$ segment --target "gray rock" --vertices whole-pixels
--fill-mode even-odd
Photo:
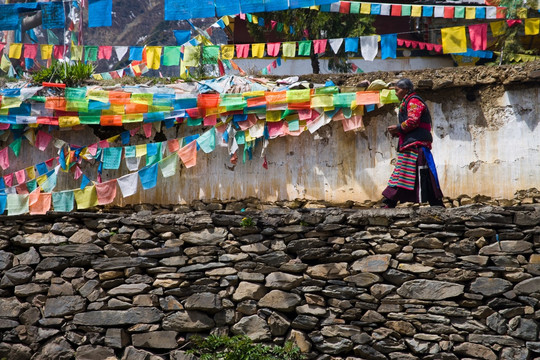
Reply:
[[[522,339],[532,341],[536,340],[538,335],[538,326],[535,321],[536,320],[516,317],[509,322],[508,327],[508,335],[516,337]]]
[[[31,278],[33,274],[33,269],[26,265],[18,265],[6,271],[0,282],[0,287],[5,287],[23,284],[28,282]]]
[[[20,316],[19,320],[20,320],[22,324],[27,325],[33,325],[39,321],[41,317],[41,313],[39,309],[36,307],[32,307],[27,310],[23,312]]]
[[[314,278],[327,280],[334,279],[341,279],[349,275],[347,268],[348,267],[346,262],[323,264],[312,266],[307,268],[306,273],[310,276]]]
[[[350,268],[354,271],[358,271],[370,273],[381,273],[386,271],[390,265],[391,255],[387,254],[383,254],[379,255],[375,255],[367,256],[361,259],[354,262]]]
[[[454,352],[459,355],[464,355],[470,357],[478,358],[488,360],[497,360],[496,354],[489,348],[483,345],[470,343],[471,342],[464,342],[454,347]]]
[[[30,283],[28,284],[24,284],[15,286],[14,293],[16,296],[21,297],[25,297],[42,293],[46,293],[48,290],[48,285],[46,284],[42,284]]]
[[[407,345],[405,344],[404,340],[396,340],[388,338],[381,340],[374,343],[373,346],[374,349],[384,354],[387,354],[392,352],[403,351],[407,349]]]
[[[507,323],[505,318],[498,313],[494,313],[492,314],[486,318],[486,325],[491,329],[497,333],[500,334],[505,334],[507,330]]]
[[[355,347],[354,346],[354,351],[355,355],[361,356],[363,358],[369,360],[387,360],[386,356],[368,345],[359,345]]]
[[[4,317],[13,318],[18,318],[21,312],[24,308],[23,304],[17,297],[13,297],[7,298],[3,297],[0,302],[0,316]]]
[[[285,335],[291,323],[286,317],[278,313],[274,312],[269,317],[267,321],[272,335],[273,337]]]
[[[32,358],[34,360],[47,360],[51,359],[60,360],[72,360],[75,354],[71,346],[63,337],[59,336],[49,341],[43,346],[39,350]]]
[[[515,347],[521,347],[526,343],[522,340],[514,338],[510,336],[504,335],[487,335],[474,333],[470,333],[468,337],[469,342],[478,343],[488,346],[497,345]]]
[[[162,247],[164,248],[143,249],[139,249],[138,251],[138,255],[140,256],[154,258],[162,258],[179,255],[181,254],[181,249],[178,247]]]
[[[470,286],[470,290],[475,293],[479,293],[486,296],[492,296],[506,292],[512,288],[512,284],[510,281],[498,278],[478,277]]]
[[[31,348],[25,345],[21,344],[9,344],[4,342],[0,344],[0,358],[5,359],[29,360],[30,360],[34,352]]]
[[[106,347],[98,345],[82,345],[77,348],[76,353],[75,360],[111,360],[116,359],[116,357],[113,349]]]
[[[57,271],[61,271],[68,267],[70,265],[69,264],[68,260],[64,257],[47,257],[42,260],[36,267],[36,271],[44,271],[48,270]]]
[[[270,328],[265,320],[264,320],[257,315],[250,315],[252,316],[243,317],[242,319],[232,326],[231,331],[235,334],[241,334],[246,335],[254,341],[267,341],[271,339],[271,333]]]
[[[42,246],[39,248],[40,252],[43,257],[51,257],[55,256],[70,257],[93,254],[98,254],[103,251],[100,247],[94,244],[67,244],[69,245],[55,246]]]
[[[335,337],[340,336],[350,338],[354,336],[358,336],[362,333],[362,329],[360,327],[352,325],[332,325],[328,326],[321,327],[321,334],[326,337]]]
[[[299,314],[303,314],[317,316],[322,316],[326,315],[328,311],[326,307],[318,306],[309,304],[305,304],[296,308],[296,312]]]
[[[69,243],[84,244],[90,243],[97,239],[97,233],[91,230],[83,228],[78,230],[74,234],[69,237],[68,241]]]
[[[447,282],[432,280],[418,279],[420,280],[413,280],[405,282],[397,291],[397,292],[401,297],[425,300],[441,300],[458,296],[464,293],[464,286],[458,284]]]
[[[132,308],[124,311],[120,310],[110,310],[94,311],[75,314],[73,321],[75,324],[99,326],[113,326],[134,324],[141,323],[151,323],[159,321],[163,316],[162,312],[156,308],[150,307],[138,307],[136,308]]]
[[[19,265],[35,265],[39,263],[41,259],[40,255],[34,247],[31,247],[28,251],[17,255],[15,257],[18,262]]]
[[[297,305],[301,302],[301,298],[297,295],[292,293],[288,293],[280,290],[272,290],[267,294],[259,300],[259,307],[266,307],[278,310],[279,311],[290,312],[294,310]]]
[[[73,314],[84,311],[86,304],[85,299],[79,296],[59,296],[61,297],[49,298],[46,301],[44,311],[44,317],[58,317]]]
[[[261,284],[253,283],[242,281],[237,287],[232,297],[234,301],[238,301],[237,302],[249,299],[259,300],[267,293],[266,288]]]
[[[514,286],[514,291],[519,294],[529,294],[533,293],[540,292],[540,277],[535,277],[522,281]]]
[[[191,354],[187,354],[185,351],[179,350],[174,350],[173,352],[172,350],[170,360],[198,360],[196,356]]]
[[[11,268],[13,264],[14,255],[11,253],[1,250],[0,251],[0,271],[2,271]]]
[[[198,310],[209,313],[215,313],[221,310],[222,308],[221,298],[216,294],[208,292],[194,294],[187,298],[184,305],[186,310]]]
[[[391,268],[390,268],[382,275],[385,280],[386,280],[392,284],[399,286],[406,282],[410,280],[415,279],[415,275],[407,273]]]
[[[129,268],[134,267],[153,267],[157,265],[157,261],[155,259],[151,259],[140,257],[130,258],[132,257],[119,257],[115,258],[100,258],[92,260],[91,264],[94,270],[99,271],[105,271],[121,269]]]
[[[130,340],[129,336],[125,330],[120,328],[108,328],[104,340],[106,346],[119,349],[124,348],[128,345]]]
[[[146,348],[165,349],[174,349],[178,347],[176,340],[177,332],[173,331],[155,331],[151,332],[131,334],[132,342],[133,346],[138,347]]]
[[[198,245],[217,245],[222,241],[226,240],[227,234],[227,229],[218,227],[213,229],[204,229],[200,231],[187,232],[180,235],[179,239],[189,244]]]
[[[291,324],[290,324],[292,328],[302,330],[311,330],[315,328],[318,323],[319,319],[317,317],[308,315],[300,314],[294,320]]]
[[[503,360],[526,360],[530,359],[530,353],[528,349],[526,348],[519,348],[505,347],[507,348],[503,348],[500,354],[500,359]]]
[[[136,348],[132,346],[128,346],[124,351],[121,360],[156,360],[152,353],[148,351],[137,349]]]
[[[382,279],[380,275],[369,273],[361,273],[349,276],[348,276],[343,279],[344,281],[352,283],[359,287],[367,287],[377,282],[380,282]]]
[[[303,276],[297,276],[281,272],[273,272],[266,277],[266,287],[275,289],[286,290],[290,290],[297,287],[301,284],[303,280]]]
[[[332,337],[324,339],[321,343],[316,344],[317,349],[325,354],[336,355],[349,352],[354,348],[354,344],[351,340],[341,337]]]
[[[212,329],[215,325],[214,320],[204,313],[197,311],[178,311],[165,317],[162,322],[162,326],[164,330],[171,330],[181,332],[197,332],[204,331]]]
[[[32,233],[34,234],[29,234],[14,238],[14,244],[19,246],[26,247],[48,245],[59,245],[67,242],[68,238],[66,236],[58,235],[51,233]]]
[[[518,254],[522,254],[531,253],[533,244],[529,242],[525,241],[501,241],[482,247],[479,252],[479,255],[497,255]]]
[[[223,267],[227,267],[230,265],[229,264],[221,262],[209,262],[211,263],[190,265],[182,267],[177,271],[180,273],[185,273],[201,271]]]
[[[153,237],[151,233],[147,230],[143,228],[138,228],[133,232],[131,236],[131,240],[147,240],[152,238]]]
[[[143,293],[147,291],[151,288],[149,285],[140,283],[135,283],[137,284],[124,284],[116,287],[107,291],[108,294],[112,296],[116,296],[121,295],[131,296]]]

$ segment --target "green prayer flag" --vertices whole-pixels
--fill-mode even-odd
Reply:
[[[98,55],[98,46],[85,46],[84,49],[84,58],[85,62],[90,61],[97,61]]]
[[[47,29],[48,43],[48,44],[53,45],[60,45],[60,41],[58,37],[54,34],[54,32],[49,29]]]
[[[14,140],[9,146],[13,151],[16,156],[18,157],[20,152],[21,146],[21,138],[17,138],[19,139]]]
[[[315,94],[319,95],[322,94],[336,94],[340,91],[339,90],[337,86],[325,86],[327,87],[323,87],[317,88],[315,90]]]
[[[66,111],[87,112],[88,112],[88,110],[89,100],[81,99],[83,100],[67,100],[66,105]]]
[[[213,127],[204,133],[196,140],[201,149],[206,153],[210,153],[211,152],[215,149],[216,145],[216,131],[215,127]]]
[[[356,2],[354,1],[350,3],[350,13],[353,14],[359,14],[360,6],[360,2]]]
[[[282,32],[283,30],[284,24],[280,22],[278,22],[276,29],[278,32]]]
[[[243,97],[241,94],[222,94],[221,96],[221,100],[219,106],[224,107],[226,107],[226,110],[229,111],[239,110],[243,110],[246,105],[247,107],[247,102]]]
[[[211,45],[213,46],[204,46],[203,49],[203,58],[202,63],[205,64],[216,64],[219,57],[220,50],[220,46],[216,45]]]
[[[80,100],[85,98],[86,96],[87,89],[86,87],[78,88],[71,88],[67,87],[65,91],[65,98],[68,100]]]
[[[187,126],[199,126],[202,124],[202,120],[204,119],[200,118],[196,119],[188,118],[187,122]]]
[[[175,152],[163,159],[158,163],[162,173],[163,177],[166,178],[175,175],[177,170],[178,156]]]
[[[138,104],[148,105],[152,105],[153,103],[153,94],[151,93],[132,93],[131,98],[132,102]]]
[[[289,131],[298,131],[300,128],[299,124],[299,120],[292,120],[294,121],[289,121],[288,124]]]
[[[304,41],[299,41],[299,45],[298,54],[300,56],[310,56],[311,50],[312,41],[308,40]]]
[[[412,7],[411,5],[402,5],[402,9],[401,16],[409,16],[411,15],[411,11]]]
[[[454,18],[464,18],[465,16],[465,7],[461,6],[456,6],[454,9]]]
[[[178,46],[165,46],[163,49],[163,54],[162,65],[165,66],[178,66],[180,63],[180,47]]]
[[[245,144],[245,132],[243,131],[238,131],[235,135],[236,140],[238,145],[242,145]]]
[[[89,125],[93,124],[96,125],[100,124],[100,115],[91,116],[87,116],[85,115],[83,116],[79,116],[80,124],[84,124]]]
[[[340,93],[338,94],[334,94],[333,101],[333,105],[336,107],[341,107],[350,108],[351,105],[354,100],[356,100],[356,93]]]
[[[288,102],[306,102],[310,101],[310,89],[303,89],[299,90],[288,90],[286,94],[287,103]]]
[[[155,155],[148,155],[147,153],[146,160],[146,166],[149,166],[154,164],[157,163],[162,160],[162,143],[160,142],[158,143],[156,143],[156,145],[157,151]]]
[[[74,195],[73,190],[67,190],[69,191],[57,192],[52,193],[52,201],[54,210],[58,212],[69,212],[73,210],[74,206]]]
[[[34,179],[27,182],[26,183],[28,191],[30,192],[34,191],[37,187],[37,183],[36,179]]]

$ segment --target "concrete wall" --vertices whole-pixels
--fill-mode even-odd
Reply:
[[[73,213],[67,216],[52,214],[46,216],[0,217],[0,358],[22,360],[69,359],[88,360],[137,359],[160,360],[194,360],[183,354],[193,334],[245,334],[257,342],[283,344],[287,339],[295,342],[310,360],[432,360],[441,359],[540,360],[539,322],[540,316],[540,206],[484,207],[355,210],[334,208],[315,209],[303,208],[293,209],[242,202],[225,203],[196,203],[190,208],[181,206],[117,213]]]

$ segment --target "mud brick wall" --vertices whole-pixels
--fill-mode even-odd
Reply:
[[[295,209],[264,205],[257,211],[240,211],[241,206],[201,203],[195,207],[177,206],[166,209],[119,212],[56,214],[40,217],[0,218],[0,359],[191,359],[184,351],[192,334],[245,334],[258,342],[281,344],[293,339],[310,359],[428,360],[435,359],[540,359],[539,323],[540,311],[540,205],[505,207],[475,205],[452,208],[418,208],[357,210],[341,208]]]

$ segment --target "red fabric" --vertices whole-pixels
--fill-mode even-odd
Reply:
[[[54,58],[59,60],[63,59],[64,55],[66,51],[66,46],[64,45],[54,45],[53,50],[53,52]]]
[[[37,55],[38,45],[39,44],[24,44],[24,48],[23,57],[26,58],[35,59]]]
[[[268,43],[267,46],[267,52],[268,56],[274,57],[278,56],[279,50],[280,52],[280,47],[281,43],[279,42],[275,43]]]
[[[326,51],[327,39],[323,39],[319,40],[313,40],[314,48],[314,53],[316,54],[323,53]]]
[[[488,25],[486,22],[485,24],[469,25],[468,27],[470,40],[471,44],[471,48],[476,51],[481,50],[486,50],[487,44],[487,31]]]
[[[104,59],[108,60],[111,58],[112,52],[112,46],[99,46],[98,55],[98,59]]]
[[[339,13],[349,14],[350,12],[350,2],[346,1],[341,1],[340,4]]]
[[[402,9],[401,5],[393,4],[391,7],[391,16],[401,16]]]
[[[416,98],[410,98],[416,93],[411,93],[405,97],[400,105],[400,111],[404,103],[408,101],[407,106],[407,110],[408,118],[401,125],[401,129],[399,137],[399,142],[401,145],[403,135],[415,129],[420,127],[425,129],[431,131],[431,126],[428,124],[423,124],[420,122],[420,118],[423,112],[426,108],[423,102]],[[425,146],[431,149],[431,143],[427,142],[418,141],[406,146],[406,147]]]
[[[444,9],[444,18],[454,18],[454,7],[449,6],[445,6]]]

